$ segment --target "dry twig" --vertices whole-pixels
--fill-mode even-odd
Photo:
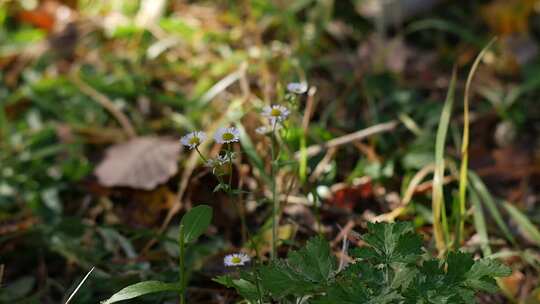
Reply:
[[[375,125],[334,139],[328,141],[322,144],[314,145],[308,147],[305,152],[308,157],[313,156],[319,153],[324,150],[335,147],[338,147],[352,142],[357,141],[376,134],[392,131],[398,126],[398,122],[394,120],[388,122]],[[301,154],[301,150],[295,153],[295,158],[299,158]]]

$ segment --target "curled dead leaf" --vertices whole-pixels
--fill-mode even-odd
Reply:
[[[178,166],[177,160],[181,148],[180,143],[176,140],[166,138],[152,137],[138,137],[127,142],[110,147],[106,152],[105,159],[96,167],[95,174],[101,184],[109,187],[122,186],[148,190],[155,188],[157,185],[165,182],[178,171]]]

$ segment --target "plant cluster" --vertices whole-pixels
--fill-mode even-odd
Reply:
[[[487,258],[474,260],[472,254],[461,252],[450,252],[442,259],[432,257],[422,249],[422,237],[414,232],[413,224],[406,222],[368,224],[368,232],[362,238],[366,246],[353,249],[350,253],[352,260],[347,266],[341,268],[328,243],[322,236],[312,237],[302,249],[289,252],[287,258],[274,260],[249,266],[250,258],[245,254],[234,254],[226,256],[224,262],[226,266],[240,267],[248,266],[237,273],[216,277],[215,281],[227,287],[232,288],[249,303],[309,303],[320,304],[343,303],[402,304],[460,304],[475,303],[475,296],[479,291],[492,293],[498,290],[495,277],[509,276],[511,269],[495,260]],[[137,283],[120,291],[104,303],[108,304],[154,292],[173,291],[184,292],[185,288],[181,279],[179,283],[173,284],[151,281]],[[207,227],[211,216],[207,206],[193,208],[184,218],[182,222],[185,227],[184,238],[179,238],[180,247],[184,239],[191,242]]]
[[[494,292],[498,289],[494,278],[510,275],[511,271],[508,267],[492,259],[474,260],[471,254],[462,252],[451,252],[443,259],[434,258],[422,250],[422,238],[414,232],[412,224],[407,222],[368,224],[368,232],[362,239],[366,245],[351,251],[352,263],[340,270],[328,242],[320,236],[310,239],[304,248],[289,253],[286,259],[279,259],[264,265],[258,265],[242,271],[236,276],[229,275],[218,277],[216,281],[228,287],[236,289],[239,294],[251,303],[270,303],[274,301],[281,303],[315,303],[320,304],[343,303],[403,304],[408,303],[441,303],[456,304],[475,303],[475,293],[480,292]]]
[[[224,266],[240,270],[228,275],[218,276],[214,281],[234,290],[249,303],[312,303],[319,304],[342,303],[403,304],[413,303],[452,304],[474,303],[476,292],[497,292],[496,277],[508,276],[511,272],[509,268],[492,259],[474,260],[472,254],[461,252],[450,252],[442,259],[435,258],[423,250],[423,241],[420,235],[415,233],[413,225],[405,222],[368,224],[368,232],[361,238],[366,245],[352,250],[349,254],[342,252],[342,261],[338,262],[328,242],[320,235],[310,239],[304,247],[295,251],[290,251],[285,259],[277,258],[277,228],[279,210],[275,182],[272,182],[272,244],[271,259],[267,262],[257,259],[253,261],[247,253],[234,253],[224,257]],[[191,209],[182,219],[178,241],[179,249],[179,282],[170,284],[154,281],[141,282],[125,288],[103,303],[108,304],[150,293],[166,291],[177,291],[180,295],[181,303],[185,303],[185,294],[187,283],[184,261],[185,257],[185,246],[202,234],[210,223],[212,213],[210,207],[203,205]],[[235,158],[232,144],[240,141],[240,131],[234,127],[226,127],[216,130],[214,140],[226,148],[214,158],[206,158],[198,148],[207,138],[206,133],[197,130],[181,137],[181,143],[191,150],[195,150],[206,165],[211,168],[219,183],[214,191],[222,190],[231,196],[242,191],[232,187],[232,164]],[[281,105],[273,105],[263,108],[262,116],[268,119],[268,123],[260,133],[269,135],[271,139],[271,176],[274,180],[279,156],[274,152],[279,148],[278,130],[290,114],[289,109]],[[298,84],[290,84],[287,89],[293,94],[304,94],[307,89]],[[243,234],[246,230],[244,214],[239,211],[239,215],[242,219]],[[351,261],[345,266],[345,257],[350,257]],[[228,183],[223,180],[225,175],[229,176]]]

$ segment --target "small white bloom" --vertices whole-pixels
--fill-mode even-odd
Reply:
[[[243,253],[236,253],[225,256],[224,261],[224,265],[227,266],[243,266],[251,260],[249,256],[247,254]]]
[[[287,90],[292,93],[297,94],[303,94],[307,92],[308,88],[308,84],[305,82],[292,82],[294,83],[289,83],[287,86]]]
[[[270,106],[265,106],[263,109],[262,115],[268,118],[272,126],[275,128],[276,124],[283,121],[287,118],[290,113],[290,111],[285,107],[281,105],[274,105]]]
[[[200,131],[195,131],[183,136],[180,140],[182,144],[190,149],[196,148],[197,147],[206,139],[206,135],[204,132]]]
[[[214,138],[217,143],[222,143],[220,144],[227,143],[238,142],[239,140],[240,133],[238,129],[234,127],[224,127],[226,128],[221,128],[217,130],[216,135],[215,133]]]

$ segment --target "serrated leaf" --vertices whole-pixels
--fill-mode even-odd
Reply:
[[[288,263],[290,267],[294,269],[300,274],[307,279],[314,282],[323,282],[329,279],[334,273],[336,269],[336,260],[327,241],[321,237],[314,237],[308,241],[305,247],[300,250],[289,253],[288,258]]]
[[[337,304],[335,303],[344,304],[386,304],[395,303],[404,298],[396,291],[386,290],[378,294],[372,295],[368,293],[365,289],[358,285],[353,284],[353,285],[347,287],[339,285],[335,285],[331,287],[326,295],[314,301],[317,304]]]
[[[160,292],[171,291],[179,291],[179,286],[176,284],[160,282],[161,281],[147,281],[143,282],[140,282],[126,287],[114,294],[113,296],[106,300],[101,302],[103,304],[109,304],[138,297],[143,295]]]
[[[261,285],[270,292],[273,298],[278,299],[282,298],[288,295],[302,295],[316,287],[317,285],[305,280],[302,276],[292,270],[282,261],[277,261],[269,265],[262,267],[260,272],[261,276]]]
[[[474,263],[474,261],[471,254],[460,252],[449,252],[447,259],[447,275],[450,281],[459,281],[464,279],[466,273],[470,270]]]
[[[407,288],[417,275],[418,275],[419,271],[415,268],[409,267],[404,266],[406,265],[399,265],[401,266],[397,269],[395,271],[394,277],[391,283],[391,287],[394,288],[398,289],[403,288]]]
[[[477,290],[480,290],[488,292],[494,292],[498,291],[498,287],[493,277],[500,277],[509,276],[513,271],[507,266],[502,264],[495,260],[491,259],[483,259],[474,263],[474,264],[465,276],[466,280],[464,284],[470,288]]]
[[[358,258],[371,260],[375,263],[410,262],[415,261],[422,252],[422,240],[420,236],[414,232],[412,224],[403,222],[396,223],[384,223],[368,224],[368,232],[362,239],[371,247],[357,249],[353,251],[353,255]]]
[[[194,241],[201,235],[204,233],[210,224],[212,219],[212,208],[206,205],[200,205],[193,208],[184,215],[181,221],[181,225],[183,225],[184,229],[184,241],[187,243]]]
[[[500,277],[509,276],[512,272],[511,268],[495,260],[489,258],[485,258],[478,261],[477,260],[465,277],[470,278],[480,278],[485,276]]]
[[[391,261],[398,262],[404,262],[408,263],[410,262],[414,262],[417,258],[422,252],[422,238],[417,234],[413,232],[408,232],[408,233],[401,235],[399,239],[393,256]]]

